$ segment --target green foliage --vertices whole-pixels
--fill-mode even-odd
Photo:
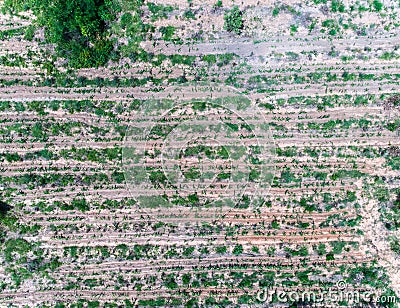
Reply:
[[[175,280],[175,275],[173,274],[168,274],[164,279],[164,284],[168,289],[173,290],[178,288],[178,285],[176,281]]]
[[[199,200],[199,196],[198,198],[197,193],[196,193],[189,195],[188,198],[189,203],[194,205],[198,204]]]
[[[227,31],[232,32],[233,32],[239,35],[242,31],[244,26],[243,17],[243,13],[236,5],[234,8],[226,13],[224,17],[225,22],[224,26]]]
[[[158,298],[160,299],[156,299],[140,300],[138,302],[140,307],[144,306],[145,307],[160,307],[165,306],[165,299],[163,298]]]
[[[243,253],[243,246],[239,244],[235,245],[235,246],[232,252],[235,255],[239,255]]]
[[[272,271],[270,272],[265,272],[263,275],[263,277],[259,282],[260,287],[272,287],[274,285],[275,275],[276,275],[274,271],[273,273]]]
[[[118,2],[111,0],[79,0],[63,1],[41,0],[35,0],[33,3],[33,11],[38,18],[39,25],[45,27],[45,31],[46,39],[51,43],[56,44],[56,49],[59,55],[66,58],[70,66],[78,68],[87,67],[95,67],[105,65],[109,59],[113,49],[113,44],[109,38],[109,34],[108,30],[111,22],[115,19],[117,14],[120,10]]]
[[[310,282],[308,277],[309,275],[310,274],[306,271],[302,272],[298,272],[296,273],[296,277],[300,280],[302,284],[306,284]]]
[[[346,245],[346,243],[344,242],[339,241],[335,241],[330,243],[333,248],[332,253],[335,254],[341,254],[343,249]]]
[[[0,201],[0,219],[3,219],[11,209],[11,206],[8,204],[2,201]]]
[[[309,252],[308,254],[308,248],[305,246],[301,246],[298,251],[297,253],[298,255],[303,257],[308,256]]]
[[[249,174],[249,181],[254,182],[260,177],[261,172],[255,169],[251,169],[250,173]]]
[[[333,253],[329,253],[327,254],[326,255],[326,261],[331,261],[335,260],[334,255]]]
[[[364,285],[379,286],[379,285],[383,286],[385,282],[385,280],[382,276],[381,270],[379,267],[372,265],[372,266],[365,263],[362,263],[356,267],[349,270],[349,276],[346,280],[350,283],[356,283]]]
[[[164,40],[167,41],[171,41],[175,32],[175,27],[171,26],[162,26],[159,31],[160,31],[162,35]]]
[[[8,229],[14,225],[16,221],[16,218],[12,215],[8,214],[11,209],[10,205],[2,201],[0,201],[0,244],[4,241],[7,234]]]
[[[332,0],[331,7],[332,12],[344,12],[345,10],[344,4],[338,0]]]
[[[216,4],[214,6],[217,8],[221,8],[223,4],[222,1],[223,0],[218,0]]]
[[[13,162],[22,161],[22,157],[17,153],[5,153],[1,156],[4,156],[5,160],[9,162]]]
[[[32,25],[28,27],[27,28],[25,32],[24,39],[29,40],[27,41],[32,41],[34,37],[34,32],[35,34],[36,29],[34,25]]]
[[[5,259],[7,262],[11,262],[13,260],[13,256],[15,253],[19,255],[21,257],[25,256],[31,249],[32,245],[24,239],[20,238],[16,238],[18,239],[9,239],[5,244],[4,255]]]
[[[378,0],[374,0],[372,4],[373,4],[373,8],[377,11],[379,12],[381,11],[383,7],[383,3]]]
[[[392,206],[385,206],[380,209],[381,214],[381,218],[384,222],[385,226],[388,230],[396,230],[400,228],[400,205],[399,203],[400,197],[398,194],[397,198]]]
[[[164,185],[167,183],[167,179],[164,173],[165,172],[159,171],[154,171],[149,174],[149,178],[153,185],[156,185],[156,187],[161,187],[160,184]]]
[[[207,64],[211,65],[216,63],[217,62],[217,58],[216,55],[210,54],[211,55],[206,55],[202,56],[202,61],[207,62]]]
[[[86,200],[87,199],[75,199],[71,201],[71,205],[75,208],[79,209],[81,211],[86,211],[90,209],[89,205]]]
[[[252,246],[252,250],[250,250],[254,253],[259,253],[260,251],[259,252],[259,247],[255,246]]]
[[[21,28],[9,29],[1,31],[0,32],[0,40],[3,40],[8,39],[15,36],[21,35],[26,32],[24,31],[28,28],[24,27],[19,27]]]
[[[271,223],[271,227],[274,229],[279,229],[280,227],[279,223],[277,222],[279,221],[273,220]]]
[[[308,249],[307,247],[303,245],[297,250],[295,249],[285,248],[286,253],[290,256],[296,256],[305,257],[309,255]]]
[[[391,250],[397,254],[398,255],[400,255],[400,242],[399,238],[395,237],[396,236],[391,236],[390,238],[389,236],[389,241]]]
[[[124,174],[121,172],[115,171],[111,174],[111,178],[117,183],[120,184],[124,182],[125,180]]]
[[[184,285],[188,285],[190,282],[191,278],[191,274],[189,273],[182,275],[182,281]]]
[[[276,153],[278,156],[295,157],[297,155],[298,155],[296,147],[289,147],[284,149],[278,148],[276,149]]]
[[[30,7],[32,1],[26,0],[5,0],[3,4],[2,5],[1,10],[2,14],[15,14],[19,12],[28,10]]]
[[[121,24],[122,29],[126,29],[133,21],[133,17],[132,14],[127,12],[128,13],[124,13],[121,17],[120,22],[120,26]]]
[[[290,30],[291,34],[296,33],[294,32],[298,32],[298,27],[295,25],[290,25]]]
[[[187,257],[191,255],[192,255],[193,251],[194,253],[195,247],[191,246],[190,247],[186,247],[183,252],[183,255]]]
[[[339,170],[337,171],[331,175],[331,179],[335,181],[336,180],[342,179],[345,178],[353,178],[357,179],[362,177],[364,174],[361,172],[357,170]]]
[[[320,243],[317,247],[316,249],[317,253],[317,254],[321,256],[326,254],[326,245],[324,243]]]
[[[221,254],[225,254],[227,250],[227,247],[225,246],[217,246],[215,249],[216,253]]]
[[[151,2],[150,1],[147,5],[149,10],[152,14],[152,20],[155,21],[155,20],[168,17],[168,13],[172,12],[174,8],[172,6],[168,5],[169,6],[159,5],[155,4]]]
[[[391,52],[385,51],[380,57],[379,55],[379,59],[386,60],[398,59],[399,57],[395,52]]]
[[[184,13],[184,17],[188,19],[192,19],[194,20],[196,19],[195,15],[192,10],[188,9],[190,10],[185,11]]]
[[[223,173],[219,173],[217,176],[217,178],[221,180],[230,179],[231,175],[231,173],[229,172],[221,172]]]
[[[397,130],[398,128],[399,130],[400,124],[400,120],[396,119],[394,122],[390,122],[386,123],[386,128],[389,130],[393,132]]]

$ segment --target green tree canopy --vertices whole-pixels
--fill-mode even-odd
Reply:
[[[113,43],[110,39],[109,27],[112,21],[116,19],[118,13],[121,9],[117,0],[71,0],[67,1],[63,0],[6,0],[2,9],[3,13],[16,13],[20,11],[31,9],[36,16],[38,25],[44,27],[46,40],[50,43],[56,44],[56,50],[59,56],[65,57],[68,61],[69,65],[76,68],[103,66],[109,59],[113,52]]]
[[[39,25],[45,26],[45,35],[49,42],[56,44],[58,53],[67,59],[72,67],[85,67],[102,66],[107,62],[113,49],[113,45],[109,38],[108,28],[111,21],[115,19],[117,14],[120,10],[119,5],[112,0],[71,0],[67,1],[61,0],[33,0],[33,10],[38,19]]]

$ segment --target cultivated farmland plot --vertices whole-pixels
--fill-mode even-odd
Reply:
[[[324,307],[397,307],[400,294],[400,7],[400,1],[291,0],[287,1],[150,1],[136,0],[90,1],[0,1],[0,139],[0,307],[302,307],[309,305]]]

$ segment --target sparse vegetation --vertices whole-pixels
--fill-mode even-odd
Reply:
[[[0,301],[4,306],[63,307],[215,307],[268,305],[255,297],[261,288],[272,290],[328,290],[340,279],[360,290],[369,289],[371,293],[393,295],[389,281],[399,275],[400,190],[397,186],[400,161],[398,116],[400,103],[398,61],[398,5],[377,1],[316,0],[286,4],[215,1],[210,3],[127,0],[52,1],[48,0],[6,0],[1,4],[0,107],[0,170]],[[133,178],[136,190],[126,185]],[[130,148],[128,138],[137,138]],[[277,296],[270,305],[280,305]],[[305,304],[293,301],[290,306]],[[340,302],[343,307],[353,304]]]

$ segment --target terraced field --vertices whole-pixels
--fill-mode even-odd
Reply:
[[[400,176],[400,55],[399,2],[393,1],[246,1],[123,1],[117,18],[110,29],[122,56],[101,67],[73,69],[63,60],[54,55],[54,46],[45,42],[43,29],[37,26],[31,11],[14,13],[5,10],[0,17],[0,171],[1,252],[0,257],[0,307],[127,307],[160,306],[211,307],[230,306],[260,307],[275,306],[300,307],[312,303],[294,297],[284,302],[278,292],[319,292],[344,286],[347,292],[374,294],[370,307],[396,307],[400,291]],[[227,121],[230,129],[216,147],[211,133],[202,148],[193,135],[171,134],[183,117],[190,118],[200,109],[202,122],[194,123],[212,133],[213,120],[229,115],[186,104],[204,102],[214,107],[224,101],[235,102],[234,96],[245,97],[261,114],[255,119],[248,113],[245,126],[235,111]],[[201,191],[190,186],[165,184],[162,167],[171,166],[170,175],[179,169],[189,183],[198,177],[197,168],[200,161],[207,172],[215,172],[217,179],[206,183],[208,187]],[[224,155],[229,140],[240,142],[244,158],[234,166]],[[146,185],[130,185],[136,178],[124,164],[127,160],[150,174]],[[238,32],[227,30],[227,16],[236,8],[242,13],[243,25]],[[232,180],[233,169],[249,173],[245,191],[235,199],[238,183]],[[326,299],[314,305],[329,307],[362,305],[347,298],[334,301]],[[178,159],[171,156],[168,166],[158,155],[165,147],[181,153]],[[168,116],[162,117],[163,112],[148,114],[157,104],[167,106]],[[261,164],[273,177],[261,178],[256,171]],[[264,139],[251,133],[257,125],[265,129]],[[208,200],[219,201],[225,198],[231,201],[218,206],[208,206]],[[255,207],[246,201],[255,196],[262,201]],[[149,132],[153,138],[141,139],[144,132]],[[133,148],[141,159],[126,151]],[[261,145],[253,142],[254,136],[263,141]],[[175,103],[180,106],[179,112],[171,108]]]

